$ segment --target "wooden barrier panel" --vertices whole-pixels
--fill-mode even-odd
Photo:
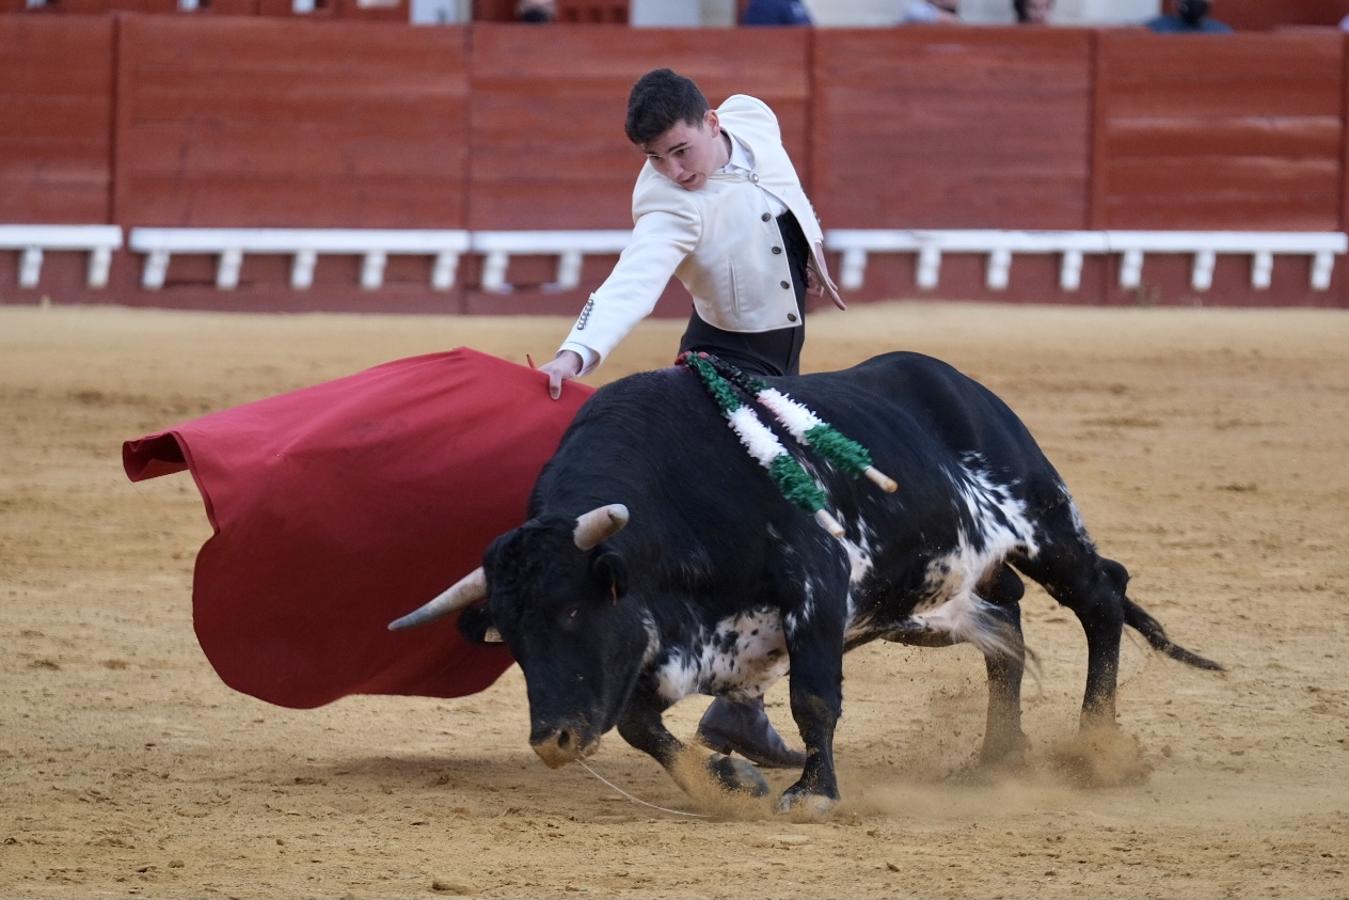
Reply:
[[[626,139],[623,129],[628,93],[635,80],[650,69],[667,66],[695,80],[714,106],[733,93],[753,94],[773,107],[782,125],[785,143],[804,176],[807,168],[808,34],[804,29],[759,31],[631,29],[620,26],[527,26],[482,24],[473,28],[471,123],[472,154],[470,228],[481,230],[545,228],[631,228],[631,190],[644,158]]]
[[[313,23],[242,17],[192,21],[186,18],[126,16],[120,32],[116,221],[122,225],[461,228],[465,218],[467,91],[466,32],[460,28],[413,28],[372,23]]]
[[[816,204],[826,227],[1081,229],[1087,226],[1092,32],[1079,30],[982,28],[952,29],[911,27],[899,29],[843,30],[821,29],[815,33],[812,172]]]
[[[471,13],[474,22],[514,22],[514,13],[518,0],[472,0]]]
[[[1342,126],[1342,152],[1340,162],[1339,181],[1341,206],[1339,228],[1343,231],[1349,232],[1349,33],[1342,40],[1341,48]],[[1336,265],[1334,289],[1339,296],[1339,303],[1341,307],[1349,308],[1349,261],[1338,259]]]
[[[94,224],[111,222],[111,134],[113,67],[112,20],[107,18],[0,16],[0,223]]]
[[[98,225],[111,223],[112,160],[111,123],[114,72],[112,19],[104,17],[0,15],[0,224]],[[34,288],[20,288],[21,252],[7,248],[0,251],[0,302],[35,302],[42,294],[81,303],[108,292],[87,289],[87,252],[47,251],[41,266],[41,282]]]
[[[629,0],[557,0],[557,19],[562,22],[600,24],[627,24],[629,17]]]
[[[1263,0],[1222,0],[1214,6],[1212,17],[1238,30],[1247,31],[1271,30],[1283,26],[1336,26],[1342,18],[1349,15],[1349,0]]]
[[[1336,34],[1281,34],[1221,36],[1176,36],[1122,31],[1102,33],[1099,38],[1096,166],[1094,223],[1096,227],[1237,230],[1338,230],[1341,226],[1340,181],[1344,105],[1342,39]]]

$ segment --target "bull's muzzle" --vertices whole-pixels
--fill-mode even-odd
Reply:
[[[557,768],[589,756],[598,749],[600,739],[586,737],[578,727],[565,726],[532,735],[529,743],[547,766]]]

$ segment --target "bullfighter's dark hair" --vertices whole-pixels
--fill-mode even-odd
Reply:
[[[641,146],[660,136],[681,121],[697,127],[710,107],[705,96],[693,81],[667,68],[651,70],[637,81],[630,92],[625,128],[629,141]]]
[[[1027,7],[1027,0],[1013,0],[1013,7],[1018,23],[1024,24],[1029,21],[1029,15]]]

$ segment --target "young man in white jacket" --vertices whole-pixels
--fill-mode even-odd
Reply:
[[[607,280],[592,294],[554,359],[540,367],[549,376],[549,395],[558,398],[563,381],[594,370],[635,325],[651,312],[673,274],[692,296],[693,312],[678,349],[710,352],[750,372],[768,375],[797,374],[804,335],[805,295],[809,282],[844,309],[825,264],[822,229],[783,146],[777,118],[764,102],[746,95],[735,95],[713,110],[694,82],[667,69],[657,69],[638,79],[629,96],[625,133],[647,155],[633,191],[633,237]],[[762,702],[741,704],[718,698],[709,708],[698,728],[704,741],[718,750],[735,750],[763,765],[800,766],[805,756],[787,748],[764,714]]]

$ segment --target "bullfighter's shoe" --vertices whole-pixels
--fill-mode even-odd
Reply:
[[[718,752],[728,753],[733,750],[763,768],[802,768],[806,760],[805,753],[788,748],[765,714],[763,698],[747,702],[736,702],[719,696],[708,708],[699,723],[697,734],[699,742]]]

